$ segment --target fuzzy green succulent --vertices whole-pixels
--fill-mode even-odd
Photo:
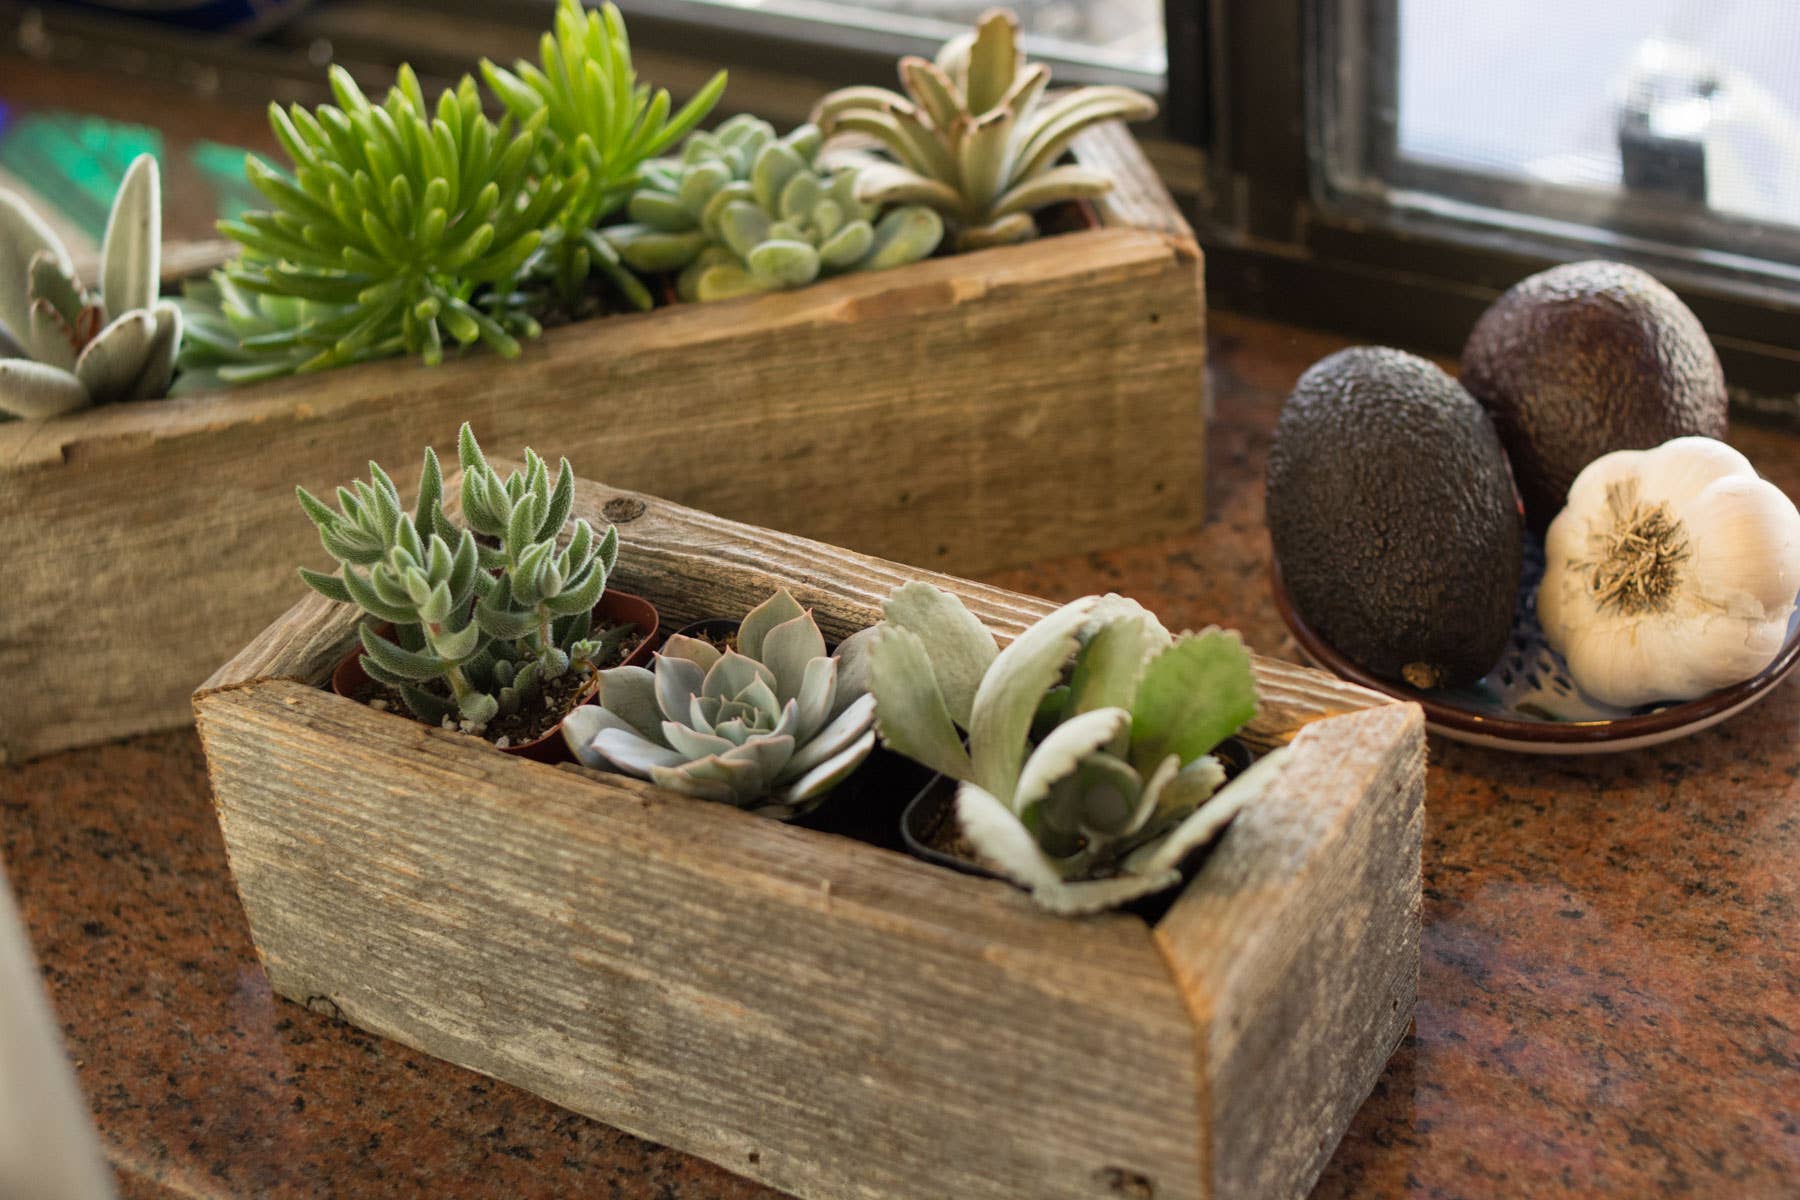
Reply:
[[[740,115],[713,132],[691,134],[678,160],[647,164],[644,185],[630,198],[627,211],[633,222],[605,232],[626,262],[639,271],[680,271],[677,290],[684,300],[708,301],[802,286],[824,276],[904,265],[930,255],[943,236],[942,220],[931,208],[905,204],[883,213],[881,205],[860,199],[856,169],[826,170],[817,163],[822,138],[816,126],[804,125],[779,138],[765,121]]]
[[[19,195],[0,188],[0,420],[45,418],[94,405],[164,397],[170,386],[183,336],[182,313],[173,302],[159,300],[161,232],[160,180],[156,160],[146,153],[132,161],[115,196],[103,241],[99,294],[82,286],[65,245]]]
[[[1237,635],[1214,629],[1175,638],[1142,606],[1118,596],[1082,598],[1045,617],[1003,649],[960,600],[924,583],[905,584],[888,598],[868,651],[868,667],[884,744],[960,782],[955,802],[959,827],[979,856],[1055,912],[1082,913],[1112,907],[1178,883],[1180,862],[1262,792],[1280,769],[1282,751],[1268,755],[1223,790],[1224,768],[1209,752],[1253,715],[1257,701],[1248,656]]]
[[[832,657],[812,616],[784,589],[750,612],[741,623],[735,649],[721,650],[709,642],[679,635],[666,642],[652,669],[624,667],[602,672],[598,704],[577,709],[564,720],[564,737],[584,765],[621,771],[694,796],[787,818],[816,804],[863,760],[874,745],[874,700],[866,694],[859,658],[867,639],[852,637]]]
[[[348,73],[335,65],[329,75],[337,105],[269,107],[270,124],[292,163],[291,175],[249,155],[245,167],[250,180],[273,207],[219,224],[245,251],[224,273],[240,292],[308,302],[298,324],[279,326],[241,345],[261,363],[280,361],[304,372],[401,352],[439,363],[447,346],[484,342],[505,357],[519,354],[518,336],[536,336],[539,322],[515,302],[514,283],[568,192],[587,186],[584,172],[529,181],[531,164],[545,149],[547,111],[517,123],[509,114],[497,124],[484,115],[475,83],[466,77],[430,109],[412,70],[404,65],[382,104],[371,104]]]
[[[625,23],[616,5],[607,2],[597,11],[585,10],[578,0],[560,0],[552,31],[540,39],[540,66],[519,60],[511,72],[484,59],[480,68],[489,88],[519,122],[528,122],[539,110],[549,114],[537,173],[572,181],[568,196],[528,266],[527,274],[550,284],[568,307],[577,304],[590,271],[599,270],[639,309],[651,308],[652,296],[620,263],[616,252],[594,227],[624,204],[639,182],[642,163],[663,153],[694,129],[716,104],[726,84],[726,72],[720,71],[673,116],[669,92],[637,83]]]
[[[524,470],[503,479],[488,463],[467,423],[459,437],[462,511],[469,526],[460,527],[443,512],[443,479],[436,454],[427,448],[417,506],[405,513],[392,479],[372,461],[369,481],[338,489],[336,511],[301,487],[297,496],[340,569],[333,575],[301,568],[302,580],[330,599],[355,604],[370,616],[395,626],[390,638],[365,625],[359,630],[369,677],[397,689],[417,717],[435,723],[453,715],[475,732],[499,715],[515,712],[544,685],[572,668],[591,670],[603,644],[592,637],[591,613],[600,598],[619,551],[616,529],[598,536],[585,520],[576,520],[566,542],[559,545],[573,499],[573,472],[565,458],[552,484],[544,459],[527,449]]]
[[[1113,186],[1107,175],[1087,166],[1058,163],[1074,137],[1094,124],[1111,119],[1139,120],[1154,116],[1157,106],[1149,97],[1126,87],[1083,87],[1046,99],[1050,73],[1047,65],[1028,63],[1018,45],[1018,18],[998,8],[982,15],[974,31],[947,42],[933,62],[911,55],[900,60],[899,72],[906,95],[870,85],[840,89],[823,98],[812,118],[828,136],[843,131],[874,136],[895,160],[868,166],[861,177],[860,195],[871,202],[927,204],[953,224],[956,248],[965,250],[1029,239],[1038,233],[1034,212],[1050,204],[1103,194]]]

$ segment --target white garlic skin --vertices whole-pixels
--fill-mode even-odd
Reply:
[[[1709,437],[1681,437],[1648,451],[1615,451],[1592,462],[1572,483],[1565,508],[1550,525],[1546,541],[1547,569],[1537,595],[1537,613],[1548,642],[1566,660],[1572,680],[1593,698],[1620,707],[1693,699],[1754,676],[1772,662],[1781,649],[1800,588],[1800,510],[1779,488],[1759,478],[1743,454]],[[1675,570],[1676,583],[1656,611],[1631,613],[1602,604],[1582,563],[1594,559],[1592,537],[1613,525],[1608,488],[1634,482],[1642,505],[1663,505],[1684,533],[1689,555]]]

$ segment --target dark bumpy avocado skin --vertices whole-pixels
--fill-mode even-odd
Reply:
[[[1494,666],[1508,642],[1521,569],[1521,521],[1503,450],[1489,416],[1454,380],[1425,359],[1392,349],[1360,347],[1342,351],[1317,362],[1301,377],[1282,411],[1267,465],[1267,519],[1282,578],[1299,615],[1330,644],[1378,677],[1419,685],[1421,663],[1442,687],[1474,682]]]
[[[1650,448],[1684,434],[1723,437],[1727,421],[1727,397],[1721,365],[1697,318],[1675,295],[1646,272],[1621,264],[1596,261],[1563,265],[1525,279],[1501,296],[1479,319],[1463,350],[1461,378],[1466,389],[1491,412],[1510,459],[1532,528],[1542,531],[1563,507],[1570,484],[1587,463],[1613,450]]]

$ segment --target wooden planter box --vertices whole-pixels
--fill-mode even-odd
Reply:
[[[516,455],[525,445],[568,457],[578,470],[732,517],[966,575],[1189,528],[1202,520],[1205,449],[1203,307],[1200,258],[1189,229],[1122,124],[1085,134],[1076,155],[1114,171],[1120,187],[1099,206],[1103,227],[887,271],[832,279],[792,293],[607,318],[551,331],[516,363],[479,353],[435,369],[395,360],[200,397],[99,409],[50,422],[0,425],[0,556],[10,583],[0,625],[0,761],[188,722],[192,689],[287,606],[298,565],[329,566],[292,493],[296,483],[323,494],[378,460],[410,487],[422,444],[449,446],[466,418],[490,452]]]
[[[209,681],[194,698],[226,846],[255,940],[276,992],[390,1038],[531,1090],[584,1114],[808,1198],[1286,1197],[1306,1192],[1409,1024],[1418,974],[1424,737],[1420,711],[1303,668],[1257,659],[1263,704],[1247,738],[1261,748],[1291,740],[1297,750],[1272,793],[1237,819],[1168,914],[1152,927],[1129,913],[1069,921],[1042,913],[1020,891],[830,834],[795,828],[624,778],[504,757],[478,741],[365,708],[318,686],[351,641],[355,613],[314,596],[295,606]],[[582,484],[575,512],[624,514],[618,584],[655,600],[671,627],[705,615],[742,613],[778,585],[790,587],[834,640],[872,622],[892,585],[918,577],[954,591],[989,625],[1009,637],[1052,608],[1046,602],[727,521],[647,497]]]

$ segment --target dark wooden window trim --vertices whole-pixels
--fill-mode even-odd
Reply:
[[[1367,62],[1325,62],[1322,47],[1334,21],[1359,22],[1366,38],[1391,36],[1396,0],[1204,0],[1202,14],[1214,46],[1203,59],[1171,49],[1169,95],[1177,101],[1202,89],[1212,107],[1196,226],[1208,254],[1209,300],[1216,306],[1341,330],[1362,337],[1453,355],[1484,306],[1518,278],[1572,257],[1634,257],[1628,240],[1589,242],[1345,201],[1315,169],[1330,138],[1369,138],[1361,150],[1377,163],[1392,152],[1392,128],[1350,128],[1325,102],[1324,71],[1365,71]],[[1652,267],[1692,307],[1713,337],[1734,388],[1782,400],[1742,401],[1744,411],[1800,422],[1800,289],[1723,277],[1696,267],[1659,262]],[[1371,76],[1362,83],[1379,92],[1393,82]]]

